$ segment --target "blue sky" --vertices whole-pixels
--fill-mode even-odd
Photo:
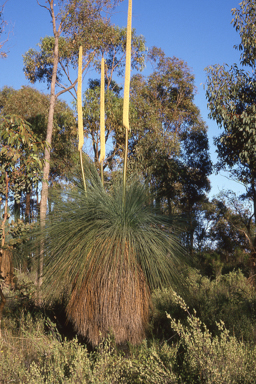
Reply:
[[[208,131],[212,160],[216,161],[215,149],[213,143],[213,137],[218,135],[220,131],[214,121],[208,119],[207,103],[203,85],[206,79],[205,68],[210,65],[227,63],[228,64],[239,63],[239,52],[232,47],[240,42],[239,34],[235,30],[230,23],[232,19],[231,8],[239,8],[239,1],[235,0],[160,0],[156,1],[150,0],[133,0],[133,26],[139,34],[144,35],[147,47],[156,46],[162,48],[167,56],[175,56],[186,61],[195,77],[195,83],[197,90],[195,101],[201,112],[202,117],[208,126]],[[10,30],[9,41],[6,46],[9,51],[8,58],[0,61],[0,89],[5,85],[18,89],[23,85],[29,85],[23,72],[23,62],[22,55],[30,48],[35,48],[41,37],[52,34],[52,28],[48,12],[37,4],[36,0],[8,0],[4,12],[4,18],[9,24],[6,30]],[[212,187],[211,196],[223,189],[233,189],[238,193],[243,191],[242,186],[227,179],[222,171],[218,176],[213,175],[210,177]],[[117,9],[112,21],[119,26],[126,26],[128,0],[125,0]],[[45,84],[38,84],[34,86],[47,94],[49,92]],[[144,74],[148,73],[149,69],[147,67]],[[85,89],[87,84],[85,83],[82,88]],[[0,4],[4,2],[0,0]]]

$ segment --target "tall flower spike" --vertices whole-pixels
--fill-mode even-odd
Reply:
[[[105,62],[103,57],[102,56],[101,63],[101,81],[100,100],[100,147],[101,149],[100,154],[100,158],[99,163],[103,162],[105,158],[105,88],[105,83],[104,68],[104,64]]]
[[[82,109],[82,46],[80,46],[79,49],[78,69],[78,79],[77,98],[77,102],[78,122],[78,134],[79,140],[78,147],[78,151],[82,150],[82,149],[84,142],[83,128]]]
[[[125,128],[129,131],[129,103],[130,83],[131,61],[131,35],[132,13],[132,0],[129,0],[128,11],[127,30],[126,51],[126,61],[125,76],[124,95],[123,116],[123,124]]]
[[[132,0],[129,0],[128,9],[127,31],[126,50],[126,60],[125,77],[124,94],[123,117],[123,124],[125,128],[125,147],[124,158],[123,181],[123,205],[125,208],[126,185],[127,162],[128,154],[128,143],[129,121],[129,104],[130,82],[131,56],[131,34],[132,12]]]
[[[83,160],[82,149],[84,142],[83,126],[82,109],[82,57],[83,53],[82,46],[79,47],[78,69],[78,77],[77,98],[77,103],[78,123],[78,138],[79,136],[78,150],[80,154],[80,162],[82,175],[84,186],[85,194],[87,189],[86,184],[83,165]]]

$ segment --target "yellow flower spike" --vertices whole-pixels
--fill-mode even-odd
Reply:
[[[87,187],[86,189],[86,184],[84,172],[83,163],[82,149],[84,142],[83,126],[82,107],[82,62],[83,50],[81,45],[79,48],[78,69],[78,77],[77,98],[77,103],[78,123],[78,135],[79,141],[78,146],[78,150],[80,154],[80,162],[82,174],[85,193],[86,193]]]
[[[105,85],[104,66],[105,62],[103,57],[102,56],[101,63],[101,81],[100,100],[100,147],[101,149],[100,154],[100,158],[99,163],[103,162],[105,158]]]
[[[82,46],[80,46],[79,49],[78,69],[78,79],[77,98],[77,102],[78,122],[78,134],[79,140],[78,147],[78,151],[82,150],[82,149],[84,142],[83,126],[82,109],[82,54],[83,56]]]
[[[125,76],[124,95],[123,116],[123,124],[125,128],[129,131],[129,103],[130,83],[131,61],[131,39],[132,31],[131,27],[132,21],[132,0],[129,0],[128,9],[127,30],[126,51],[126,61]]]
[[[126,185],[127,162],[128,152],[128,143],[129,121],[129,103],[130,83],[131,61],[131,39],[132,31],[131,27],[132,21],[132,0],[129,0],[128,7],[127,31],[126,50],[126,59],[125,78],[124,93],[123,116],[123,124],[125,128],[125,146],[124,159],[123,182],[123,205],[125,208]]]

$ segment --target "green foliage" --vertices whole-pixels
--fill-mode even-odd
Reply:
[[[218,158],[217,169],[226,169],[231,170],[231,175],[237,180],[245,185],[247,193],[244,197],[251,199],[253,203],[254,213],[254,223],[256,220],[256,166],[255,157],[256,143],[255,139],[256,135],[255,122],[255,73],[253,69],[248,72],[234,64],[232,67],[217,65],[211,66],[206,69],[208,74],[207,79],[207,88],[206,95],[210,112],[209,116],[216,121],[219,126],[224,129],[221,135],[214,140],[217,146]],[[234,26],[239,33],[241,38],[241,42],[236,48],[242,51],[240,59],[242,66],[249,65],[254,69],[255,61],[255,22],[256,12],[255,3],[250,0],[245,0],[240,3],[240,9],[231,9],[234,16],[232,22]],[[255,251],[251,253],[255,259]]]
[[[235,337],[230,335],[222,321],[216,323],[220,335],[213,336],[207,327],[197,316],[196,310],[191,314],[182,298],[174,294],[175,301],[183,310],[187,312],[187,326],[182,325],[181,322],[174,319],[169,315],[166,316],[171,320],[171,326],[180,338],[179,344],[180,348],[180,353],[177,359],[175,370],[178,369],[180,382],[191,383],[200,383],[202,382],[210,384],[239,383],[253,383],[255,376],[255,347],[252,349],[242,342],[239,342]]]
[[[54,37],[48,36],[40,39],[38,46],[40,50],[38,51],[34,49],[30,48],[23,57],[24,59],[24,69],[25,75],[33,85],[37,81],[45,81],[49,84],[51,83],[53,63],[53,58],[54,44],[55,40]],[[77,58],[77,54],[71,46],[71,42],[64,39],[64,37],[59,37],[59,60],[64,63],[71,62],[74,66]],[[60,69],[58,69],[57,79],[58,83],[63,75]]]
[[[43,148],[43,144],[33,132],[30,125],[20,117],[14,115],[12,116],[1,117],[0,126],[0,138],[1,142],[0,153],[0,178],[1,182],[0,187],[0,193],[5,195],[5,183],[6,173],[7,171],[9,182],[9,187],[15,194],[26,188],[28,184],[30,185],[39,180],[41,176],[42,163],[40,157],[40,152]]]
[[[199,318],[195,312],[190,312],[183,299],[173,292],[173,302],[184,314],[185,324],[167,314],[168,323],[176,335],[176,342],[169,345],[165,342],[160,344],[156,342],[152,343],[143,342],[140,346],[127,348],[117,349],[114,340],[109,338],[104,341],[93,351],[89,352],[86,346],[79,343],[77,339],[69,340],[62,338],[53,322],[39,314],[33,316],[29,313],[24,312],[15,320],[14,316],[4,319],[3,336],[0,340],[0,379],[3,384],[11,382],[18,383],[46,383],[53,384],[57,383],[106,384],[122,383],[127,384],[194,384],[198,383],[217,384],[251,384],[255,383],[256,349],[243,341],[238,341],[235,336],[231,336],[221,321],[217,323],[218,332],[214,337],[207,327]]]
[[[172,180],[172,190],[165,192],[163,196],[168,196],[171,200],[169,212],[174,208],[180,211],[186,222],[182,238],[183,242],[192,254],[195,248],[195,240],[198,239],[201,225],[200,216],[207,200],[206,194],[210,189],[210,182],[208,178],[212,171],[212,163],[210,159],[208,138],[206,128],[202,121],[201,125],[194,127],[190,130],[187,130],[181,137],[181,152],[179,157],[175,158],[176,166],[175,173],[170,166],[169,176]],[[159,191],[161,195],[162,187]]]
[[[241,39],[241,43],[235,47],[241,51],[242,51],[240,58],[242,65],[249,65],[253,67],[255,64],[256,52],[255,37],[255,32],[256,6],[254,0],[243,0],[240,4],[240,9],[233,8],[232,13],[234,17],[232,23],[235,28],[239,33]]]
[[[150,161],[152,152],[160,156],[166,151],[169,145],[170,149],[167,155],[171,156],[176,151],[175,146],[177,147],[176,135],[178,135],[194,123],[198,123],[199,111],[193,103],[194,91],[194,78],[191,74],[186,64],[181,59],[165,57],[162,51],[158,52],[154,47],[149,53],[149,58],[154,61],[154,72],[146,79],[140,75],[136,75],[132,78],[131,85],[131,104],[133,105],[135,115],[131,117],[131,125],[133,133],[129,146],[135,151],[134,155],[144,159]],[[157,140],[160,140],[163,139],[159,144]]]
[[[23,87],[18,91],[5,86],[0,93],[1,120],[0,125],[0,138],[1,142],[0,151],[0,206],[4,205],[6,198],[6,179],[8,183],[7,195],[9,213],[13,215],[14,220],[9,224],[5,222],[6,245],[18,247],[20,252],[24,247],[25,236],[29,230],[30,224],[38,214],[38,185],[42,179],[43,157],[50,98],[30,87]],[[76,139],[75,120],[73,113],[64,102],[58,101],[55,108],[54,120],[53,143],[54,152],[51,160],[51,182],[55,182],[56,178],[65,177],[67,173],[74,164],[74,143]],[[0,238],[1,237],[3,228],[1,228]]]
[[[37,156],[42,160],[44,149],[42,145],[45,141],[47,128],[47,122],[49,110],[49,97],[33,88],[28,86],[25,86],[18,90],[7,87],[3,87],[0,93],[0,100],[1,114],[4,116],[10,116],[14,115],[18,116],[30,124],[31,132],[35,139],[33,148],[34,152],[37,148]],[[74,147],[76,143],[76,123],[73,111],[69,108],[65,102],[57,100],[55,106],[55,110],[53,118],[53,129],[51,163],[50,175],[52,181],[57,177],[65,177],[67,172],[74,165]],[[27,162],[30,157],[28,156]]]
[[[245,201],[241,196],[237,197],[235,193],[230,191],[223,191],[210,201],[205,202],[201,209],[203,225],[208,230],[203,230],[202,235],[203,239],[202,246],[195,250],[197,268],[204,274],[210,277],[216,277],[222,273],[226,273],[239,268],[248,277],[254,275],[253,258],[253,254],[255,251],[255,226],[253,218],[253,207],[250,201]]]
[[[204,192],[209,192],[210,188],[210,184],[208,178],[212,171],[212,163],[209,154],[209,145],[206,128],[202,121],[202,126],[198,126],[190,131],[184,132],[181,139],[181,152],[180,177],[184,186],[183,189],[185,195],[190,195],[188,199],[192,201],[187,205],[192,205],[194,201],[200,200]]]
[[[217,247],[224,256],[226,256],[225,261],[229,263],[229,259],[236,258],[238,249],[243,252],[244,258],[248,257],[250,252],[253,252],[255,239],[255,225],[252,219],[253,217],[253,208],[250,202],[245,203],[242,199],[238,199],[236,195],[230,191],[225,191],[217,197],[220,199],[213,199],[213,204],[215,208],[211,216],[214,219],[213,224],[209,234],[211,240],[217,242]]]
[[[255,81],[254,74],[250,74],[240,69],[235,65],[229,69],[219,65],[208,67],[207,89],[206,96],[208,100],[208,108],[211,110],[209,116],[216,121],[220,127],[224,127],[224,132],[215,141],[217,146],[220,165],[226,164],[231,167],[238,163],[250,169],[255,169],[254,158],[254,154],[256,149],[255,134],[256,136],[255,125],[255,107],[254,103],[255,91]]]
[[[126,28],[120,28],[110,24],[109,20],[104,20],[101,14],[102,7],[110,5],[112,1],[102,2],[97,6],[91,1],[75,1],[63,8],[63,13],[66,14],[62,22],[61,32],[63,32],[63,36],[59,36],[58,43],[59,54],[58,59],[60,64],[57,73],[57,84],[60,88],[60,93],[68,87],[64,84],[67,80],[72,89],[75,85],[77,81],[72,81],[69,75],[70,68],[76,69],[78,56],[79,46],[82,45],[84,54],[83,61],[83,71],[90,66],[94,66],[96,70],[100,70],[100,61],[102,54],[104,54],[106,66],[106,71],[105,73],[108,84],[112,81],[113,71],[119,76],[123,75],[125,62],[126,36]],[[37,81],[51,83],[54,59],[55,36],[45,36],[38,45],[39,50],[34,49],[30,49],[23,55],[25,75],[32,84]],[[137,36],[135,30],[133,30],[132,45],[132,68],[138,70],[142,70],[144,64],[145,54],[145,40],[143,36]]]
[[[148,53],[148,60],[152,62],[154,70],[147,78],[137,75],[132,78],[131,85],[131,103],[130,120],[133,134],[129,140],[129,146],[130,152],[129,156],[130,168],[141,172],[151,185],[151,191],[154,191],[156,200],[168,201],[168,211],[173,213],[172,209],[178,205],[179,198],[184,197],[183,204],[186,198],[192,200],[202,194],[202,191],[209,188],[207,177],[211,171],[211,164],[209,157],[205,123],[202,120],[198,109],[193,102],[195,91],[194,78],[185,62],[176,58],[166,57],[162,50],[154,47]],[[193,203],[189,201],[188,205],[190,211]]]
[[[105,94],[105,140],[108,146],[110,139],[112,142],[113,148],[106,155],[106,160],[104,166],[110,166],[117,165],[113,161],[119,153],[121,145],[124,140],[124,130],[122,126],[122,112],[123,100],[119,95],[120,90],[114,82]],[[98,81],[91,81],[90,86],[84,94],[83,103],[83,114],[84,130],[86,137],[89,137],[92,141],[94,162],[97,164],[99,160],[100,152],[100,128],[99,124],[100,120],[100,112],[99,108],[100,98],[100,89]]]
[[[152,122],[156,119],[164,122],[166,130],[179,132],[183,130],[190,120],[197,118],[199,112],[193,101],[195,89],[194,84],[194,78],[185,62],[175,57],[166,57],[164,52],[153,47],[148,54],[149,61],[154,61],[153,67],[154,71],[145,79],[140,76],[135,76],[134,80],[138,87],[134,88],[134,94],[132,91],[132,96],[136,97],[136,91],[139,91],[138,96],[148,102],[150,101],[150,105],[155,111],[155,118]],[[161,110],[166,112],[161,116],[160,112]],[[154,115],[147,117],[149,121]],[[180,124],[178,124],[178,117],[181,119]]]
[[[215,323],[223,321],[229,332],[240,340],[245,340],[249,343],[255,343],[256,337],[256,314],[255,310],[256,294],[255,290],[240,271],[230,273],[211,280],[195,271],[191,271],[188,275],[184,282],[184,288],[183,295],[189,307],[195,309],[199,318],[205,323],[207,327],[214,335],[218,335],[218,328]],[[153,333],[163,339],[169,339],[173,337],[173,333],[170,330],[165,316],[165,312],[170,313],[172,317],[181,321],[185,325],[185,313],[181,311],[179,306],[175,301],[175,295],[172,289],[156,290],[153,295],[153,304],[154,308],[152,321]]]
[[[127,28],[121,28],[117,26],[110,27],[106,32],[103,43],[100,48],[102,53],[105,58],[105,65],[106,63],[105,74],[108,86],[113,79],[113,68],[116,72],[117,76],[123,76],[124,74],[125,62],[124,58],[126,50],[126,40]],[[132,28],[131,55],[131,69],[138,71],[142,71],[145,66],[145,61],[146,51],[145,40],[144,36],[136,34],[136,30]],[[96,60],[96,70],[100,71],[100,60]]]
[[[130,348],[130,356],[126,363],[123,361],[123,374],[125,383],[134,384],[144,383],[151,384],[157,383],[166,384],[174,384],[178,383],[178,379],[173,370],[177,356],[178,349],[174,344],[171,348],[165,343],[161,345],[157,343],[147,343],[146,341],[136,348]]]
[[[100,384],[125,383],[129,384],[144,383],[170,383],[170,377],[175,377],[171,372],[171,367],[177,352],[175,348],[171,349],[165,345],[161,348],[157,345],[147,346],[146,342],[137,348],[133,347],[130,352],[127,346],[118,350],[113,339],[109,338],[105,340],[95,349],[89,353],[87,347],[78,343],[77,337],[72,340],[63,339],[59,333],[54,323],[48,318],[43,317],[40,313],[31,315],[30,312],[19,311],[16,316],[10,311],[4,320],[3,339],[0,339],[0,379],[4,384],[10,381],[26,383],[83,383]],[[8,302],[8,310],[10,306],[11,302]],[[148,366],[149,360],[151,364]]]
[[[27,223],[20,219],[18,219],[15,221],[13,220],[5,226],[5,245],[7,246],[16,247],[25,242],[29,240],[29,231],[30,233],[32,226],[33,228],[33,224]],[[0,228],[0,241],[2,237],[2,228]]]
[[[69,342],[66,340],[61,343],[55,343],[49,353],[40,354],[38,361],[34,361],[30,364],[29,371],[26,376],[26,382],[31,383],[53,383],[69,383],[71,384],[75,382],[82,383],[90,383],[94,384],[107,383],[122,383],[121,368],[120,370],[121,357],[114,354],[109,342],[107,341],[105,345],[103,344],[93,354],[89,355],[87,349],[78,344],[77,338]]]

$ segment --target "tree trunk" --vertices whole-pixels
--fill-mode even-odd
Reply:
[[[253,247],[251,251],[251,255],[249,260],[250,270],[250,277],[252,277],[254,285],[255,287],[256,285],[256,235],[254,235],[254,237],[252,240],[252,245]],[[254,173],[252,176],[251,183],[253,199],[253,207],[254,221],[256,224],[256,195],[255,184],[255,180]]]
[[[8,205],[8,200],[9,184],[8,186],[9,181],[7,172],[6,171],[5,178],[6,185],[6,189],[5,198],[6,196],[4,215],[2,225],[1,224],[2,230],[2,235],[0,253],[0,275],[1,279],[5,280],[4,271],[4,267],[3,263],[5,252],[4,248],[5,242],[5,223],[8,217],[8,211],[7,213]],[[0,309],[0,339],[2,335],[1,330],[2,315],[3,311],[6,301],[6,299],[2,291],[2,287],[0,284],[0,294],[1,298]]]
[[[172,215],[172,211],[171,200],[170,196],[167,197],[168,205],[168,213],[170,217]]]
[[[192,212],[190,212],[189,225],[190,229],[189,227],[189,243],[190,255],[193,255],[194,239],[194,230],[192,216]]]
[[[15,200],[14,203],[14,214],[15,218],[20,219],[20,200],[19,203]],[[20,197],[21,199],[21,196]]]
[[[25,222],[30,222],[30,211],[31,195],[31,190],[28,190],[27,188],[25,202],[26,202],[25,213]]]
[[[253,196],[253,206],[254,220],[256,224],[256,196],[255,183],[255,179],[254,174],[252,177],[251,184]]]
[[[50,169],[50,158],[53,127],[53,123],[54,111],[56,99],[55,90],[57,74],[59,45],[58,47],[59,40],[59,36],[60,32],[56,30],[55,20],[53,8],[53,1],[51,1],[52,17],[54,35],[55,39],[54,50],[53,59],[54,57],[51,85],[50,102],[47,128],[46,143],[44,159],[43,175],[42,190],[41,194],[40,211],[40,226],[42,230],[45,225],[46,215],[47,211],[48,191],[48,184]],[[42,284],[43,266],[43,262],[44,244],[41,240],[40,247],[40,251],[38,267],[38,274],[37,278],[38,286],[38,299],[39,305],[41,301],[39,293],[40,288]]]
[[[1,261],[0,278],[1,276],[0,284],[2,279],[3,282],[4,280],[4,285],[12,287],[14,287],[14,277],[13,260],[12,262],[13,256],[13,249],[14,248],[10,247],[3,249],[2,248]]]
[[[4,209],[3,220],[1,224],[2,235],[0,251],[0,277],[1,275],[1,270],[2,260],[3,250],[5,243],[5,224],[8,218],[8,200],[9,184],[9,180],[7,172],[5,174],[6,189],[5,194],[5,205]]]

